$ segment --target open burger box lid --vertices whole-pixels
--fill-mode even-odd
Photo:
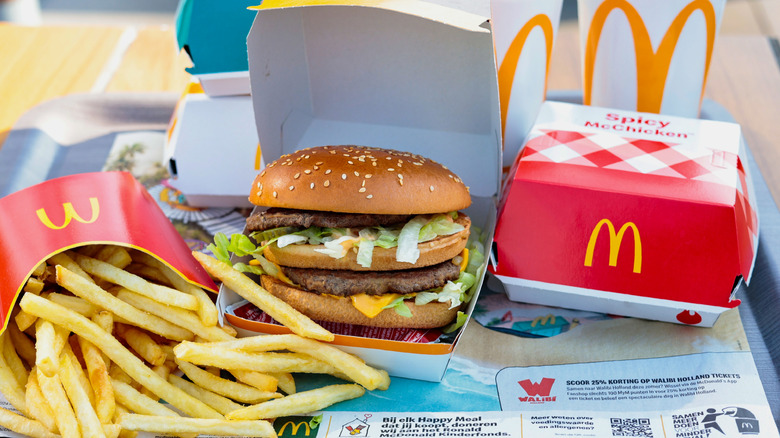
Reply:
[[[247,195],[247,189],[264,165],[254,123],[251,97],[247,95],[212,97],[206,94],[199,83],[190,83],[178,102],[168,126],[164,156],[171,177],[170,184],[185,195],[188,205],[194,207],[251,207]]]
[[[185,69],[200,82],[206,94],[210,96],[249,95],[249,76],[246,53],[246,37],[254,18],[254,13],[246,8],[257,3],[257,0],[181,0],[176,13],[176,36],[179,49],[184,51],[189,57],[193,65]]]
[[[490,269],[503,283],[511,300],[701,326],[712,326],[722,312],[741,304],[735,295],[741,282],[750,280],[758,243],[758,217],[739,124],[649,114],[547,101],[542,107],[534,126],[512,168],[502,195]]]
[[[308,147],[342,144],[367,145],[417,153],[446,165],[469,186],[473,204],[466,211],[475,226],[483,230],[485,256],[492,237],[500,182],[501,147],[497,79],[490,33],[483,17],[420,1],[265,1],[259,9],[247,40],[250,77],[256,125],[265,160],[269,163],[283,155]],[[335,343],[396,376],[433,381],[441,381],[459,336],[454,336],[446,342],[424,343],[343,335],[337,335]],[[277,332],[281,327],[236,316],[241,298],[223,286],[218,303],[226,319],[243,334]],[[468,309],[469,316],[477,299],[473,298]]]
[[[57,253],[89,244],[112,244],[140,250],[160,260],[188,279],[192,283],[215,292],[217,287],[207,273],[192,255],[191,250],[149,193],[129,172],[96,172],[71,175],[50,180],[0,198],[0,253],[13,256],[0,257],[0,314],[3,332],[11,316],[11,312],[26,282],[38,265]]]

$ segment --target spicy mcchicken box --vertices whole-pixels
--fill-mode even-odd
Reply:
[[[741,304],[734,294],[742,281],[749,281],[758,244],[758,218],[739,125],[731,123],[683,118],[546,101],[505,182],[499,208],[491,272],[501,280],[512,300],[701,326],[712,326],[722,312]]]

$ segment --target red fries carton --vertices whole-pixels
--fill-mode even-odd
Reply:
[[[734,295],[741,282],[750,279],[757,249],[759,224],[739,126],[735,124],[552,102],[545,103],[505,183],[499,210],[491,271],[502,281],[511,300],[702,326],[712,326],[721,313],[740,304]]]
[[[161,260],[195,284],[216,292],[217,288],[207,273],[193,257],[190,249],[147,191],[131,174],[124,172],[97,172],[74,175],[53,179],[17,192],[0,199],[0,288],[0,314],[4,331],[14,305],[27,280],[35,268],[54,254],[73,248],[89,244],[113,244],[141,250]]]

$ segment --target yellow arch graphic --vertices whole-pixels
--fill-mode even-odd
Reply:
[[[634,254],[633,273],[641,273],[642,259],[642,249],[640,236],[637,226],[632,222],[625,222],[617,233],[613,224],[610,220],[605,218],[599,221],[592,232],[588,242],[584,264],[586,266],[591,267],[596,243],[602,226],[606,225],[609,233],[609,266],[616,266],[621,244],[626,231],[631,228],[633,232],[634,242]]]
[[[305,436],[309,436],[311,432],[311,428],[308,422],[304,421],[299,422],[287,421],[279,430],[278,434],[280,437],[284,436],[284,432],[289,425],[292,429],[292,436],[297,436],[298,431],[301,427],[305,427]]]
[[[638,11],[626,0],[605,0],[594,13],[586,41],[584,60],[584,86],[583,101],[587,106],[591,103],[593,80],[593,74],[598,46],[607,17],[614,9],[620,9],[625,14],[631,29],[636,55],[637,85],[637,111],[660,113],[666,80],[671,60],[682,31],[689,18],[695,11],[700,10],[705,16],[707,35],[707,46],[704,75],[700,97],[703,95],[714,44],[717,21],[714,8],[708,0],[694,0],[681,10],[675,18],[664,36],[656,52],[654,52],[648,31]]]
[[[43,208],[36,210],[36,213],[40,221],[48,228],[58,230],[62,229],[69,225],[72,219],[82,223],[87,224],[95,222],[99,216],[100,210],[98,199],[94,197],[89,198],[91,209],[91,216],[89,220],[84,220],[75,210],[71,202],[63,203],[64,217],[64,221],[62,225],[54,225]]]
[[[518,62],[527,39],[531,31],[537,26],[541,28],[545,36],[547,58],[545,68],[545,94],[547,87],[547,80],[553,45],[553,25],[549,17],[544,14],[538,14],[530,19],[520,30],[511,43],[498,70],[498,79],[501,115],[502,137],[503,141],[506,125],[506,120],[513,82]]]

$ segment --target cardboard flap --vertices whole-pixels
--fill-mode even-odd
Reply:
[[[437,13],[448,9],[433,5],[438,21],[394,7],[402,5],[420,6],[421,2],[309,2],[317,6],[303,7],[302,2],[272,2],[263,3],[247,40],[256,126],[265,159],[269,162],[284,154],[307,147],[335,144],[355,144],[403,150],[421,154],[448,166],[465,181],[475,196],[492,196],[498,193],[500,178],[500,128],[495,65],[492,55],[492,41],[489,32],[479,26],[457,27],[442,22],[450,15]]]
[[[378,8],[416,16],[430,20],[472,31],[489,32],[486,23],[485,17],[460,10],[416,0],[283,0],[266,0],[260,5],[252,7],[249,9],[264,10],[311,6],[358,6]]]

